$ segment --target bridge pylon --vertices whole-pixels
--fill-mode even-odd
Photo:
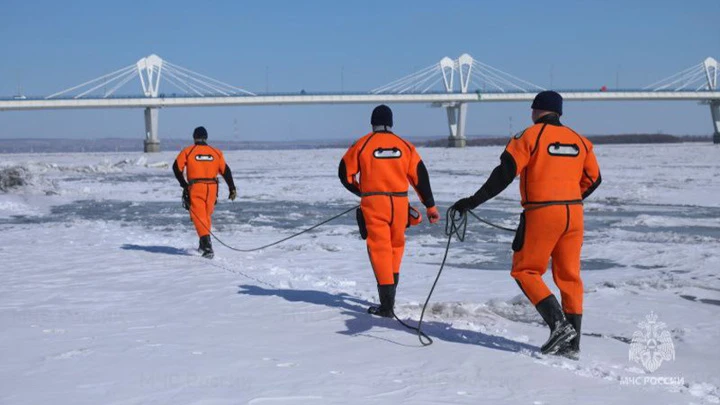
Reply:
[[[467,93],[470,81],[473,63],[473,58],[468,54],[462,54],[456,62],[447,57],[443,58],[440,63],[442,71],[445,88],[448,93],[454,92],[454,72],[457,68],[459,79],[461,93]],[[447,105],[446,109],[450,134],[448,138],[448,147],[465,147],[467,142],[465,135],[467,108],[467,103],[460,102]]]
[[[683,91],[706,92],[715,92],[718,88],[718,76],[720,76],[720,63],[712,57],[708,57],[702,62],[666,78],[656,82],[644,88],[645,90],[678,92]],[[709,104],[711,112],[711,116],[713,124],[713,144],[720,144],[720,100],[716,99],[701,102]]]
[[[709,57],[703,62],[703,64],[708,85],[708,90],[712,91],[717,89],[718,74],[720,69],[720,63],[713,58]],[[710,103],[711,115],[714,129],[713,138],[713,144],[720,144],[720,101],[715,100]]]
[[[720,101],[717,100],[710,103],[711,114],[713,122],[714,129],[713,138],[713,144],[720,144]]]
[[[480,93],[486,90],[496,93],[530,93],[545,89],[479,61],[466,53],[455,60],[445,56],[441,61],[414,73],[403,77],[378,88],[371,90],[371,94],[386,94],[399,95],[409,93],[426,93],[430,91],[439,91],[437,87],[441,82],[444,87],[442,91],[451,94],[466,95],[455,101],[441,101],[433,102],[432,106],[446,109],[449,131],[448,143],[449,147],[465,147],[467,142],[465,134],[468,102],[480,101]],[[471,87],[479,94],[477,99],[466,97]],[[457,75],[460,89],[456,92],[455,81]]]
[[[145,96],[154,98],[158,96],[159,92],[159,85],[164,61],[158,55],[153,54],[139,60],[136,64],[142,87]],[[160,151],[160,145],[158,131],[158,108],[147,108],[144,109],[145,130],[144,153],[154,153]]]
[[[158,109],[149,107],[144,109],[145,125],[144,153],[151,153],[160,152],[160,145],[158,133]]]
[[[139,60],[134,64],[86,82],[48,96],[44,99],[62,102],[80,100],[91,97],[98,100],[110,98],[126,84],[134,79],[139,78],[144,97],[150,99],[164,99],[164,95],[159,93],[161,81],[168,84],[174,89],[171,94],[182,97],[255,96],[252,92],[242,89],[174,64],[156,55],[152,54]],[[160,152],[160,145],[158,127],[159,107],[144,107],[145,129],[144,152]]]

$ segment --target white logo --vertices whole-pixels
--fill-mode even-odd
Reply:
[[[378,159],[399,159],[402,155],[402,151],[397,148],[386,149],[382,148],[377,148],[373,153],[374,157]]]
[[[580,151],[579,147],[575,144],[567,144],[556,143],[548,145],[548,153],[552,156],[563,156],[574,157],[578,156]]]
[[[629,360],[642,364],[645,369],[650,372],[654,372],[662,365],[663,361],[671,361],[675,359],[675,351],[671,335],[664,322],[658,322],[658,316],[652,312],[646,316],[646,320],[639,323],[640,330],[633,333],[632,339],[629,352]]]

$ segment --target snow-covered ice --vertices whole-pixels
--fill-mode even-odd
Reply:
[[[197,257],[197,240],[170,168],[175,153],[0,155],[0,173],[20,173],[25,181],[0,193],[0,223],[3,278],[0,288],[0,404],[187,404],[460,403],[557,404],[720,403],[720,258],[720,147],[703,144],[596,146],[604,182],[586,205],[586,237],[582,260],[586,294],[581,358],[578,362],[537,353],[548,331],[509,275],[512,235],[486,227],[471,219],[465,243],[453,242],[448,261],[426,315],[425,331],[436,340],[432,346],[420,347],[417,337],[394,321],[369,317],[364,309],[376,299],[375,282],[352,214],[264,252],[236,253],[215,242],[216,258],[211,261]],[[223,184],[214,220],[215,231],[224,241],[245,249],[271,242],[358,204],[356,198],[344,190],[335,176],[342,149],[283,151],[229,151],[225,154],[239,185],[240,199],[230,203]],[[498,161],[502,147],[421,150],[441,209],[478,188]],[[410,230],[398,296],[398,316],[415,323],[443,256],[446,241],[443,226],[423,224]],[[629,359],[630,340],[651,311],[663,322],[673,341],[675,356],[652,373]],[[505,226],[515,226],[520,211],[516,184],[475,212]]]

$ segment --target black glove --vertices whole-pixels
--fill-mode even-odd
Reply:
[[[228,199],[232,201],[234,201],[237,197],[237,193],[236,189],[231,189],[233,190],[230,190]]]
[[[473,197],[466,197],[468,198],[463,198],[455,202],[450,208],[462,213],[471,210],[477,207],[478,204],[475,201]]]
[[[190,200],[189,191],[187,187],[184,187],[183,189],[182,200],[182,204],[184,209],[189,210],[190,208]]]

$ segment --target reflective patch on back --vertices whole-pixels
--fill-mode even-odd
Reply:
[[[201,154],[199,154],[195,156],[195,160],[198,161],[213,161],[214,159],[213,155]]]
[[[386,149],[382,148],[378,148],[373,152],[373,156],[378,159],[397,159],[402,157],[402,153],[400,149],[393,147],[395,148]]]
[[[573,157],[577,157],[579,155],[580,149],[577,144],[563,144],[556,142],[548,146],[548,153],[553,156]]]

